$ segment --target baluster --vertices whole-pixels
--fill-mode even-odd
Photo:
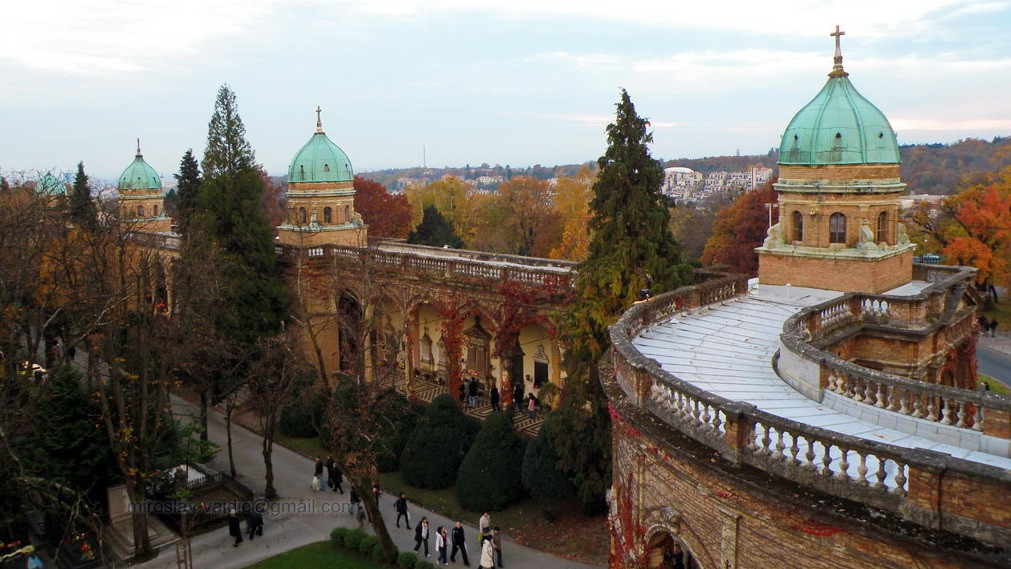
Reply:
[[[909,397],[909,392],[904,389],[900,389],[900,394],[899,398],[900,402],[900,408],[898,412],[904,415],[910,415],[910,410],[907,405]]]
[[[849,449],[844,447],[840,446],[841,456],[839,465],[840,471],[836,476],[840,478],[847,478],[849,465],[848,460],[848,455]]]
[[[887,387],[883,384],[879,383],[877,386],[877,391],[875,395],[876,399],[875,406],[879,408],[885,408],[885,397],[887,393]]]
[[[795,434],[791,434],[791,442],[790,453],[791,459],[790,463],[795,466],[800,464],[800,462],[797,458],[799,451],[797,437]]]
[[[721,433],[720,427],[722,423],[721,416],[721,412],[718,408],[714,414],[713,421],[712,426],[713,424],[713,431],[716,433]]]
[[[784,441],[785,433],[779,429],[777,432],[777,441],[775,446],[776,450],[775,458],[778,460],[781,460],[785,458],[783,452],[785,446]]]
[[[770,435],[770,426],[763,424],[764,434],[761,441],[761,452],[765,454],[771,454],[770,445],[771,440]]]
[[[887,409],[891,411],[897,411],[899,403],[896,396],[896,388],[893,386],[889,386],[887,395],[888,401]]]
[[[710,404],[703,402],[702,405],[703,412],[702,417],[702,427],[707,430],[711,428],[710,421]]]
[[[952,423],[950,416],[951,414],[951,400],[942,398],[941,402],[942,406],[942,414],[941,423],[945,425],[951,425]]]
[[[859,403],[864,401],[863,395],[863,391],[860,387],[860,381],[861,381],[859,377],[852,377],[853,381],[852,385],[853,389],[853,394],[852,398]]]
[[[857,452],[860,459],[857,471],[859,478],[859,484],[864,485],[868,484],[866,477],[868,470],[866,464],[867,454],[869,453],[863,452]]]
[[[875,394],[874,385],[872,382],[865,380],[864,400],[868,405],[871,404],[871,401]]]
[[[973,424],[972,429],[976,431],[982,431],[982,426],[983,420],[982,407],[978,403],[975,407],[973,417]]]
[[[831,452],[832,445],[826,443],[822,443],[824,449],[824,453],[822,459],[822,465],[821,474],[826,477],[831,476],[830,464],[831,464]]]
[[[878,468],[875,474],[876,481],[873,487],[876,489],[881,489],[885,488],[884,481],[886,477],[886,472],[885,467],[886,459],[879,456],[878,464]]]
[[[936,401],[935,397],[931,395],[927,395],[927,406],[928,414],[925,420],[932,421],[937,421],[938,417],[936,411]]]
[[[918,394],[910,392],[910,395],[913,401],[913,412],[911,416],[915,418],[923,418],[924,416],[922,412],[922,397]]]
[[[958,410],[957,414],[958,420],[955,426],[961,428],[966,428],[966,420],[965,422],[966,414],[965,410],[967,404],[964,402],[958,402]]]
[[[683,420],[685,412],[684,409],[684,396],[681,392],[677,392],[675,398],[675,416],[679,421]]]
[[[807,450],[805,454],[806,464],[810,469],[816,470],[817,468],[814,462],[815,457],[814,448],[814,443],[812,439],[806,436]]]
[[[906,486],[905,488],[906,478],[904,472],[907,464],[895,462],[896,469],[896,473],[894,480],[896,484],[896,488],[895,492],[901,495],[906,495],[907,491]]]
[[[696,429],[700,424],[700,408],[699,410],[700,401],[696,399],[692,399],[690,402],[692,406],[692,426]]]

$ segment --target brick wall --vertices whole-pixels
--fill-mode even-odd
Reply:
[[[814,166],[792,165],[779,165],[779,180],[829,180],[833,181],[848,180],[868,180],[899,179],[899,164],[860,164],[858,165],[830,165]]]
[[[776,252],[760,251],[759,279],[762,284],[799,286],[830,290],[881,293],[902,285],[912,280],[912,251],[906,251],[898,255],[883,259],[805,257],[784,252]]]

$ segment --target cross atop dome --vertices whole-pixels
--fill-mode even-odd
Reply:
[[[318,133],[322,133],[324,132],[322,127],[321,118],[321,109],[318,105],[316,111],[317,117],[317,128],[316,132]]]
[[[136,156],[141,157],[142,155],[140,144],[140,140],[141,139],[137,138],[137,147]]]
[[[840,30],[840,25],[835,25],[835,32],[829,34],[830,36],[835,38],[835,44],[834,63],[833,68],[828,77],[844,77],[848,76],[848,73],[844,71],[842,63],[841,44],[841,36],[846,34],[845,32]]]

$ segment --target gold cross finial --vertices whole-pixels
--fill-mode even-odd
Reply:
[[[317,117],[317,132],[323,133],[321,132],[323,132],[321,120],[321,109],[318,105],[316,111]]]
[[[848,73],[844,71],[842,64],[841,43],[841,36],[846,34],[845,32],[840,30],[840,25],[835,25],[835,32],[829,34],[830,36],[835,38],[835,46],[834,63],[833,68],[829,75],[831,77],[843,77],[848,76]]]

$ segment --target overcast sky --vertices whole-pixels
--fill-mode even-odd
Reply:
[[[965,0],[718,1],[558,0],[9,0],[0,5],[0,171],[71,171],[81,159],[92,177],[114,178],[132,161],[137,136],[147,161],[169,180],[187,147],[202,155],[216,91],[223,82],[232,86],[258,161],[272,173],[285,174],[290,158],[314,132],[316,105],[322,106],[325,131],[349,156],[355,171],[421,165],[425,146],[428,166],[559,164],[595,160],[607,146],[604,128],[612,118],[620,87],[627,88],[640,115],[651,120],[654,131],[653,155],[665,159],[740,153],[764,153],[776,145],[791,116],[820,90],[832,65],[834,25],[842,25],[844,65],[857,89],[886,113],[903,144],[1011,135],[1011,1]]]

